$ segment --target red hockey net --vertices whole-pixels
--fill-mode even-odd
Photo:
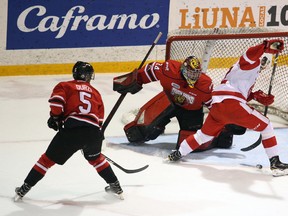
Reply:
[[[207,29],[195,30],[191,29],[185,30],[177,30],[169,33],[166,45],[166,60],[170,59],[182,61],[189,55],[194,55],[200,59],[202,63],[204,71],[212,78],[214,85],[218,85],[221,81],[228,70],[249,47],[262,43],[266,39],[280,39],[284,40],[285,48],[279,56],[273,82],[272,93],[275,97],[275,101],[269,108],[267,112],[288,120],[288,32],[277,32],[274,30],[263,28],[228,28],[226,29]],[[268,92],[271,76],[274,60],[274,56],[269,54],[265,55],[271,60],[270,66],[263,70],[259,76],[253,91],[260,89],[267,93]],[[250,104],[263,113],[265,107],[258,103],[252,100]]]

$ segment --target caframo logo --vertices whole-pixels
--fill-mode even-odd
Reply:
[[[50,15],[45,6],[40,5],[36,5],[27,8],[20,14],[17,20],[17,26],[19,30],[26,33],[31,32],[37,31],[42,32],[55,32],[56,34],[55,38],[58,39],[64,37],[67,31],[77,31],[80,26],[83,25],[87,31],[93,31],[97,30],[99,31],[117,29],[119,30],[124,29],[149,29],[155,27],[158,23],[160,19],[160,15],[157,13],[147,14],[139,18],[136,13],[126,14],[116,14],[109,16],[102,14],[97,14],[90,16],[85,13],[85,7],[80,5],[74,6],[70,8],[64,16],[56,16]],[[31,21],[31,19],[37,20],[37,24],[32,26],[30,22],[26,22],[28,16]]]
[[[144,46],[149,44],[159,32],[166,34],[168,33],[169,4],[166,4],[167,0],[141,0],[141,2],[128,0],[115,1],[99,0],[86,1],[56,0],[31,0],[27,1],[19,0],[12,0],[8,2],[7,36],[6,49],[30,49],[63,48],[103,47],[126,46]],[[157,44],[165,44],[165,38],[161,37]]]

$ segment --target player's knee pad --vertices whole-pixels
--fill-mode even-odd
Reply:
[[[93,142],[95,143],[91,143],[88,145],[84,145],[82,151],[83,154],[86,160],[91,161],[95,160],[101,155],[102,139],[103,138],[99,139],[98,139]]]
[[[97,152],[96,151],[89,153],[91,152],[86,152],[82,150],[82,152],[84,156],[84,158],[88,161],[93,161],[97,159],[101,153],[98,152],[96,153],[93,152]]]

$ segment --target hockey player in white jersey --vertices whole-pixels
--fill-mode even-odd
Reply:
[[[262,69],[267,63],[267,58],[261,58],[264,53],[273,54],[280,53],[284,48],[284,42],[281,40],[266,40],[260,44],[249,48],[240,58],[237,63],[232,66],[225,76],[220,85],[215,88],[212,93],[212,106],[202,128],[196,132],[196,134],[190,136],[181,142],[179,150],[173,152],[167,157],[171,161],[176,161],[198,148],[203,144],[209,141],[219,134],[219,133],[226,124],[235,124],[261,133],[262,137],[262,143],[266,153],[270,161],[270,167],[274,176],[288,175],[288,164],[282,163],[279,158],[277,142],[272,124],[268,118],[256,110],[250,107],[247,102],[253,99],[266,106],[271,105],[274,101],[274,96],[270,94],[269,95],[260,90],[252,92],[254,86],[257,78]]]

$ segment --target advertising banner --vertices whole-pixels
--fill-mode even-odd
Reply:
[[[271,2],[259,0],[247,1],[237,1],[233,0],[219,1],[209,1],[205,0],[201,1],[185,0],[170,0],[170,8],[169,29],[187,29],[218,28],[257,27],[280,28],[286,30],[288,23],[288,2],[281,0],[275,0]]]
[[[31,0],[27,1],[19,0],[8,0],[8,9],[7,42],[6,49],[32,49],[55,48],[101,47],[146,45],[152,42],[160,31],[166,36],[168,29],[169,0],[143,0],[139,1],[131,0],[86,0],[82,1],[70,0]],[[166,42],[163,36],[158,43],[163,44]]]

